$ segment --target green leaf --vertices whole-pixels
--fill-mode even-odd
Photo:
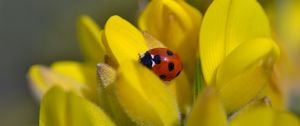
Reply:
[[[196,61],[196,67],[194,81],[193,94],[193,98],[195,101],[198,95],[201,91],[204,88],[205,84],[202,71],[201,64],[199,56],[196,57],[198,57]]]

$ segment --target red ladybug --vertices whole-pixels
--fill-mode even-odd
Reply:
[[[179,57],[176,53],[166,48],[154,48],[152,49],[147,51],[143,54],[140,55],[140,59],[139,60],[142,64],[150,69],[163,80],[165,81],[169,81],[173,79],[178,76],[183,68],[183,66]]]

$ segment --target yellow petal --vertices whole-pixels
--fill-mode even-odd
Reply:
[[[196,29],[200,28],[195,26],[199,26],[201,19],[201,13],[199,12],[194,8],[183,1],[167,0],[154,0],[150,2],[142,13],[138,21],[139,27],[143,30],[148,32],[153,35],[161,41],[168,45],[171,44],[176,44],[173,46],[180,44],[185,37],[195,29]],[[174,30],[176,30],[175,34],[169,34]],[[172,25],[177,27],[171,27]],[[197,39],[197,35],[192,37],[196,37]],[[183,33],[184,34],[179,34],[179,33]],[[170,40],[175,40],[173,41]]]
[[[262,39],[256,39],[242,44],[238,47],[229,55],[226,58],[220,66],[217,72],[216,83],[216,87],[217,91],[225,105],[227,111],[231,112],[236,110],[247,103],[252,99],[257,96],[260,91],[270,82],[270,78],[274,62],[275,62],[279,54],[279,49],[271,39],[260,38]]]
[[[202,93],[202,94],[198,96],[197,100],[187,120],[187,126],[227,126],[227,119],[225,110],[221,102],[213,88],[209,87],[207,88]]]
[[[223,62],[219,67],[220,67],[217,72],[216,85],[217,86],[223,83],[227,83],[229,81],[234,77],[235,77],[256,63],[259,63],[258,66],[262,66],[265,61],[266,63],[266,68],[271,67],[272,67],[273,64],[277,59],[279,55],[279,49],[278,47],[272,39],[264,38],[257,38],[259,39],[254,39],[250,41],[246,42],[242,44],[237,48],[229,55],[226,58]]]
[[[181,72],[181,74],[176,78],[170,82],[165,82],[170,88],[172,92],[176,97],[178,105],[179,108],[182,115],[187,115],[190,111],[192,103],[192,88],[187,78],[188,78],[185,72]]]
[[[148,3],[148,4],[143,11],[138,20],[138,24],[140,28],[141,29],[147,32],[148,32],[156,37],[158,36],[157,33],[158,35],[157,27],[162,27],[162,18],[163,18],[162,14],[163,6],[162,1],[158,0],[154,0]],[[153,10],[157,10],[155,11],[159,13],[153,13]],[[151,14],[153,18],[150,18],[150,16]]]
[[[273,122],[274,114],[273,110],[269,107],[262,106],[260,107],[256,107],[246,112],[244,112],[232,119],[230,123],[230,126],[273,126],[271,125]]]
[[[71,78],[68,76],[61,73],[56,72],[47,67],[39,65],[32,65],[28,73],[28,79],[30,83],[30,87],[33,91],[38,100],[39,100],[43,97],[44,93],[48,91],[51,87],[56,85],[61,87],[65,90],[72,90],[77,93],[77,94],[86,96],[87,98],[91,98],[87,95],[85,95],[84,91],[85,92],[90,92],[91,90],[87,85]]]
[[[132,119],[134,121],[139,125],[144,125],[167,126],[175,126],[179,125],[179,114],[175,99],[166,85],[152,72],[142,65],[135,61],[128,61],[120,65],[117,79],[114,85],[114,90],[118,99],[118,100],[123,108]]]
[[[87,90],[83,91],[84,95],[88,97],[88,98],[96,103],[97,102],[96,87],[97,82],[96,77],[96,71],[95,66],[89,64],[85,64],[77,62],[71,61],[58,61],[60,62],[56,62],[51,65],[51,68],[53,71],[63,75],[71,79],[87,86],[90,90]]]
[[[277,111],[271,108],[272,107],[265,106],[261,105],[263,106],[257,106],[248,108],[247,111],[244,111],[233,118],[230,123],[230,126],[300,126],[299,119],[294,115],[288,112],[284,111]]]
[[[105,49],[102,43],[102,36],[101,38],[102,33],[96,23],[88,16],[83,15],[83,16],[80,17],[77,26],[77,33],[79,38],[80,46],[84,54],[86,61],[89,62],[93,63],[95,65],[96,63],[103,62],[105,53]]]
[[[60,62],[56,62],[51,65],[51,69],[56,72],[67,76],[81,83],[87,83],[90,79],[86,78],[85,72],[83,68],[92,69],[91,66],[89,66],[82,64],[78,62],[68,61],[58,61]],[[93,88],[97,87],[95,85],[91,85],[92,89]],[[94,79],[93,83],[96,83],[96,79]],[[93,72],[95,73],[90,73],[94,75],[97,73]]]
[[[143,33],[145,40],[146,43],[148,48],[150,49],[157,48],[166,48],[164,44],[163,46],[163,43],[162,43],[154,37],[147,32],[143,32]]]
[[[295,115],[291,113],[287,112],[278,112],[278,113],[275,118],[274,121],[273,126],[300,126],[300,122],[299,118]]]
[[[138,54],[146,52],[148,50],[143,36],[140,31],[139,31],[132,25],[128,22],[122,18],[118,16],[113,16],[108,19],[108,20],[105,26],[105,41],[103,41],[105,47],[109,57],[112,58],[113,61],[119,65],[125,61],[131,60],[135,60],[138,61]]]
[[[297,51],[295,50],[299,50],[300,44],[300,34],[299,36],[300,28],[300,5],[300,1],[296,0],[293,0],[289,1],[284,1],[283,4],[284,6],[279,7],[279,11],[283,12],[282,13],[278,13],[278,24],[279,28],[278,33],[279,31],[279,36],[283,39],[282,43],[286,48],[288,52],[292,55],[297,55]]]
[[[242,108],[237,111],[233,113],[231,113],[231,114],[228,119],[228,120],[232,120],[232,119],[237,117],[238,116],[243,115],[243,114],[258,108],[265,107],[269,107],[271,106],[271,102],[269,98],[267,97],[258,97],[254,99],[246,105],[242,107]]]
[[[141,15],[138,21],[139,27],[144,31],[148,32],[172,50],[176,51],[182,59],[185,69],[191,82],[193,76],[195,64],[197,48],[198,44],[198,33],[201,21],[201,13],[197,10],[188,4],[184,1],[168,0],[152,0],[147,6]]]
[[[97,74],[100,82],[99,82],[101,87],[105,88],[109,86],[110,84],[114,83],[117,75],[116,74],[116,70],[110,66],[106,64],[102,63],[98,63],[100,64],[97,64]]]
[[[66,92],[62,89],[58,87],[53,87],[47,92],[42,101],[40,111],[40,116],[39,125],[42,126],[115,126],[115,125],[105,113],[99,108],[95,105],[85,99],[80,97],[75,94],[77,93],[70,92]]]
[[[268,98],[270,98],[273,109],[274,108],[278,110],[285,110],[286,106],[285,105],[286,101],[285,96],[284,94],[282,85],[280,85],[278,81],[280,81],[276,79],[279,79],[275,77],[274,72],[273,72],[272,76],[271,81],[267,86],[265,94]]]
[[[134,126],[136,125],[129,117],[120,105],[114,92],[113,84],[115,81],[117,74],[116,75],[116,70],[110,66],[106,64],[98,64],[97,67],[97,72],[99,80],[98,87],[99,104],[104,111],[109,114],[109,115],[112,119],[118,125],[130,126]]]
[[[170,82],[165,82],[171,89],[173,94],[176,96],[177,102],[179,106],[181,114],[185,115],[186,114],[190,111],[192,100],[192,92],[191,85],[188,79],[189,78],[186,74],[185,70],[182,70],[180,76]],[[147,32],[143,32],[144,38],[145,36],[146,43],[149,49],[156,48],[166,48],[162,43]]]
[[[270,37],[270,30],[268,21],[266,16],[263,10],[256,0],[248,0],[244,1],[238,0],[214,0],[208,9],[203,20],[200,31],[200,43],[199,47],[202,67],[203,68],[204,78],[207,84],[210,85],[214,82],[216,71],[220,64],[228,54],[229,54],[238,46],[242,43],[256,38],[263,37]]]

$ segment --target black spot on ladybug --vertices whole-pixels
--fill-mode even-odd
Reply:
[[[179,71],[178,73],[177,71],[176,78],[180,73],[182,71]]]
[[[168,65],[168,70],[171,71],[174,69],[174,63],[170,62]]]
[[[153,61],[154,59],[155,64],[160,64],[161,60],[160,56],[159,55],[155,55]]]
[[[169,50],[167,50],[167,53],[169,56],[173,56],[173,52]]]
[[[160,77],[159,75],[160,79],[165,79],[166,77],[166,75],[160,75]]]
[[[144,65],[150,69],[152,68],[152,59],[150,53],[147,51],[144,55],[144,56],[140,58],[140,62]]]

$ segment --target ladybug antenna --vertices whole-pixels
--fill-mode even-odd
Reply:
[[[143,53],[138,53],[139,57],[140,60],[142,58],[146,55]]]

